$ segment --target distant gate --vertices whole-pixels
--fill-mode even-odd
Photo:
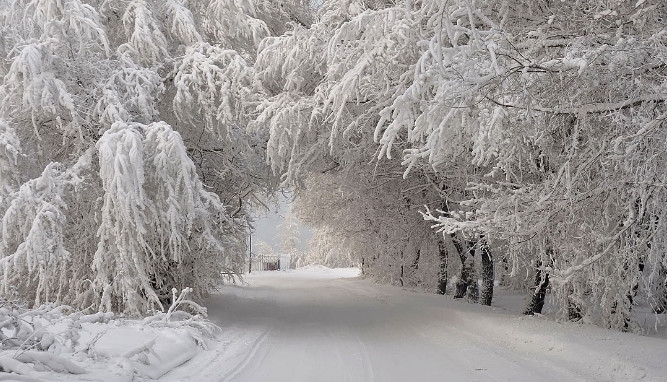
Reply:
[[[252,263],[250,268],[254,271],[268,271],[283,270],[290,269],[291,261],[290,255],[253,255],[251,261]]]

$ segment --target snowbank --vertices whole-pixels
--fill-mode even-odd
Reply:
[[[250,280],[255,279],[280,278],[319,279],[329,279],[352,278],[360,276],[360,269],[355,267],[349,268],[331,268],[321,265],[309,265],[301,268],[279,271],[254,271],[249,274],[244,275],[244,279]]]
[[[117,382],[157,379],[191,359],[207,347],[219,327],[202,318],[203,308],[197,316],[174,308],[180,305],[195,304],[184,298],[189,290],[184,290],[178,297],[174,291],[175,302],[167,313],[159,313],[140,320],[115,317],[113,313],[98,313],[85,315],[68,307],[45,305],[33,310],[23,309],[19,304],[7,303],[0,310],[0,334],[2,341],[0,352],[0,380],[29,381],[94,381]]]

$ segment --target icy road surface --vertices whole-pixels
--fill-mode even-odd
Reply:
[[[666,381],[667,369],[664,355],[667,351],[667,340],[614,332],[584,325],[552,322],[542,318],[516,316],[498,307],[483,307],[441,296],[410,292],[395,287],[381,286],[356,278],[356,270],[335,270],[314,267],[292,272],[258,272],[246,278],[247,286],[227,286],[209,301],[209,317],[223,327],[222,342],[165,376],[160,381],[236,381],[240,382],[361,381],[514,381]]]

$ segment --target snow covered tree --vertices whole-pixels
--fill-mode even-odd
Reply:
[[[667,137],[664,127],[667,42],[663,27],[667,6],[660,0],[581,0],[574,2],[512,0],[394,1],[372,0],[324,0],[313,18],[306,0],[164,0],[0,0],[0,77],[0,144],[1,292],[15,288],[34,303],[48,301],[140,314],[164,305],[171,287],[193,286],[196,296],[204,296],[222,272],[237,272],[242,265],[249,210],[279,182],[297,188],[298,215],[318,228],[318,243],[357,256],[365,273],[380,280],[445,292],[450,273],[460,272],[454,296],[474,295],[478,277],[482,277],[481,303],[491,303],[494,278],[533,292],[526,313],[540,312],[547,294],[562,317],[636,331],[631,309],[641,300],[663,313],[667,304],[667,220],[664,163]],[[493,275],[494,262],[506,263],[507,275]]]
[[[334,233],[327,232],[326,228],[321,228],[316,230],[308,246],[308,250],[301,259],[299,266],[316,265],[323,265],[332,268],[341,268],[359,266],[358,256],[351,252],[349,248],[341,244],[339,237]]]
[[[271,255],[274,253],[274,249],[267,242],[263,241],[259,241],[255,246],[254,244],[255,252],[259,255]]]
[[[542,278],[549,276],[556,303],[565,317],[597,321],[603,325],[634,331],[630,312],[637,292],[650,280],[661,280],[660,269],[665,257],[652,249],[664,240],[658,229],[663,203],[660,173],[652,167],[660,154],[664,97],[662,63],[665,47],[661,21],[667,11],[663,2],[639,1],[610,2],[593,0],[574,3],[507,1],[470,2],[457,0],[444,6],[424,1],[414,12],[414,17],[428,22],[429,38],[411,75],[410,86],[384,110],[376,132],[384,154],[390,155],[394,144],[406,140],[411,144],[402,154],[407,165],[424,161],[437,170],[449,166],[453,158],[463,155],[473,165],[483,171],[485,176],[469,181],[470,196],[458,213],[426,214],[446,232],[477,230],[508,241],[513,276],[522,268],[536,267]],[[643,290],[649,297],[655,292]]]
[[[286,214],[284,221],[278,225],[278,233],[276,238],[280,241],[280,248],[283,253],[288,254],[296,253],[301,242],[300,235],[299,224],[295,215],[291,211]]]
[[[309,28],[296,28],[280,38],[268,39],[261,45],[255,68],[258,78],[270,96],[260,106],[260,115],[252,124],[269,129],[270,135],[267,150],[268,159],[274,170],[282,174],[285,181],[298,183],[306,173],[338,173],[328,180],[338,179],[340,187],[355,188],[360,185],[344,181],[343,176],[379,178],[406,190],[405,195],[382,194],[388,198],[387,204],[404,204],[404,214],[412,214],[419,221],[418,211],[423,205],[416,201],[425,198],[419,193],[435,185],[435,190],[428,191],[428,205],[440,207],[444,203],[455,200],[465,186],[466,168],[442,174],[425,168],[432,175],[430,180],[419,176],[401,180],[402,170],[396,168],[396,162],[378,163],[380,170],[367,165],[378,148],[374,140],[375,129],[382,117],[380,112],[391,104],[410,84],[414,63],[420,56],[420,41],[425,39],[425,34],[409,5],[378,1],[327,1],[322,5],[317,22]],[[434,236],[429,239],[430,253],[441,254],[441,290],[445,290],[448,261],[447,251],[456,252],[449,237],[438,238]],[[413,266],[406,264],[413,255],[391,249],[386,260],[395,269],[403,269],[406,275]],[[385,222],[404,219],[400,216],[389,215],[384,217],[374,216],[370,221],[381,219]],[[372,205],[373,194],[359,195],[361,205]],[[451,180],[446,193],[437,184],[446,179]],[[397,280],[401,278],[394,275],[385,279]]]
[[[171,297],[171,288],[192,287],[196,298],[203,296],[220,281],[221,272],[241,272],[249,212],[258,194],[272,189],[274,179],[264,165],[264,136],[261,132],[246,134],[246,124],[255,107],[252,63],[256,46],[262,37],[283,32],[286,19],[308,23],[307,8],[301,2],[202,1],[168,0],[92,1],[70,0],[0,1],[0,53],[8,59],[0,63],[0,174],[0,213],[2,217],[0,256],[4,272],[0,288],[5,293],[14,287],[34,305],[47,300],[87,308],[142,314],[162,307]]]
[[[316,236],[319,246],[314,249],[324,256],[330,256],[332,262],[338,257],[353,258],[355,263],[360,264],[365,276],[384,282],[436,291],[439,283],[439,238],[417,212],[418,207],[428,203],[434,189],[428,184],[420,184],[423,192],[409,193],[414,184],[404,182],[400,166],[379,168],[376,174],[372,174],[373,164],[364,168],[358,167],[339,172],[309,175],[303,188],[297,192],[295,210],[302,220],[316,229]]]
[[[665,40],[662,25],[667,9],[661,1],[622,1],[584,0],[576,2],[523,1],[423,1],[386,2],[325,0],[312,27],[297,28],[278,38],[263,41],[255,64],[256,76],[268,93],[253,124],[269,129],[268,161],[287,181],[298,180],[302,173],[356,170],[373,152],[380,158],[392,158],[399,152],[408,180],[411,173],[425,171],[449,186],[441,194],[443,203],[423,212],[426,219],[435,222],[445,240],[459,234],[480,254],[489,249],[507,264],[509,284],[524,288],[534,287],[539,298],[547,282],[560,315],[626,330],[636,330],[630,312],[639,295],[651,301],[660,312],[666,286],[663,225],[663,175],[656,166],[664,152],[663,122]],[[487,275],[492,258],[485,255],[483,259]],[[368,144],[371,133],[380,147]]]

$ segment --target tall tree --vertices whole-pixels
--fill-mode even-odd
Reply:
[[[666,51],[660,20],[667,10],[662,2],[609,2],[593,0],[574,3],[499,1],[478,2],[454,1],[438,7],[434,2],[423,2],[414,16],[422,20],[439,20],[428,25],[431,36],[416,64],[410,87],[382,112],[383,119],[377,129],[383,153],[389,155],[394,142],[406,136],[412,147],[403,153],[406,164],[426,160],[435,168],[446,165],[457,148],[466,148],[471,164],[487,170],[485,176],[468,183],[472,192],[461,214],[432,216],[447,231],[476,229],[517,244],[509,253],[514,268],[540,264],[540,273],[548,276],[562,314],[589,320],[596,316],[603,325],[630,330],[635,328],[630,313],[638,279],[656,279],[665,257],[652,249],[663,240],[659,230],[663,207],[662,174],[653,168],[662,146],[664,103],[662,63],[655,59]],[[553,250],[552,260],[546,258],[546,242]]]
[[[71,0],[1,0],[0,5],[0,53],[8,59],[0,63],[0,143],[4,149],[0,158],[0,214],[2,218],[0,261],[4,275],[0,282],[0,289],[4,294],[15,288],[35,305],[45,301],[138,314],[162,307],[172,287],[193,287],[197,297],[203,296],[220,281],[221,272],[241,272],[249,210],[258,194],[274,186],[264,164],[265,137],[260,133],[246,134],[245,125],[256,104],[252,64],[257,43],[273,33],[283,33],[285,21],[298,19],[307,24],[307,8],[303,2],[200,1],[170,0],[91,1]]]

